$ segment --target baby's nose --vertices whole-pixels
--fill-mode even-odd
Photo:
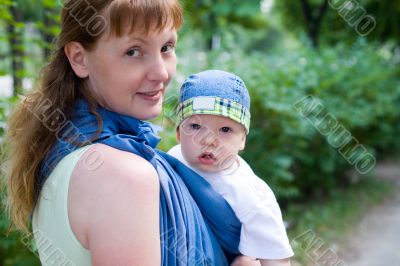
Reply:
[[[205,146],[208,146],[217,147],[219,143],[218,137],[214,135],[208,135],[203,138],[203,142],[201,143]]]

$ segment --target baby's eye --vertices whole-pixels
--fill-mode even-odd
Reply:
[[[164,53],[170,53],[174,51],[175,49],[175,45],[171,44],[168,44],[166,45],[161,48],[161,52]]]
[[[128,50],[126,54],[131,57],[139,57],[141,54],[141,52],[139,48],[132,48],[134,49],[130,49],[129,52]]]
[[[190,123],[190,128],[196,130],[200,129],[201,127],[199,124],[193,123],[191,125]]]
[[[220,130],[221,132],[226,133],[230,132],[233,130],[229,127],[222,127]]]

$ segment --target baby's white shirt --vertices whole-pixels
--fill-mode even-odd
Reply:
[[[219,194],[225,198],[242,224],[240,238],[239,251],[244,255],[255,257],[261,259],[283,259],[291,257],[294,254],[289,242],[283,222],[280,208],[272,191],[265,182],[256,176],[248,164],[238,155],[239,166],[234,170],[229,170],[213,173],[206,172],[193,168],[183,157],[181,150],[181,145],[177,145],[167,152],[176,158],[200,175],[204,177]]]

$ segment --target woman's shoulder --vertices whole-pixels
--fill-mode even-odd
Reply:
[[[152,165],[146,160],[138,155],[117,149],[104,144],[93,144],[81,156],[74,171],[74,175],[76,174],[80,176],[94,176],[101,177],[110,175],[115,176],[117,180],[121,181],[126,177],[131,177],[128,179],[139,177],[144,174],[145,176],[152,175],[157,175],[156,171]]]
[[[121,186],[128,186],[141,191],[148,189],[154,189],[158,184],[157,172],[151,164],[143,158],[135,154],[117,149],[103,144],[94,144],[84,152],[80,158],[72,174],[70,187],[74,188],[74,183],[81,187],[85,187],[93,193],[102,192],[106,192],[108,187]]]
[[[150,204],[158,204],[159,184],[157,173],[153,166],[147,161],[140,156],[113,148],[103,144],[94,144],[84,152],[80,158],[72,174],[69,188],[68,205],[70,222],[74,232],[80,241],[86,248],[90,248],[90,240],[99,236],[98,232],[102,232],[101,235],[108,235],[108,232],[115,231],[115,227],[124,227],[118,219],[125,219],[124,223],[128,223],[135,224],[135,221],[130,221],[130,217],[137,217],[138,212],[141,213],[141,207]],[[131,213],[132,215],[125,216],[127,213]],[[101,223],[98,221],[107,221]]]

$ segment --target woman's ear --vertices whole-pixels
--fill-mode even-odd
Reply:
[[[69,42],[69,43],[65,45],[64,51],[74,72],[78,77],[82,78],[86,78],[89,74],[87,64],[86,55],[86,51],[82,45],[78,42]]]

